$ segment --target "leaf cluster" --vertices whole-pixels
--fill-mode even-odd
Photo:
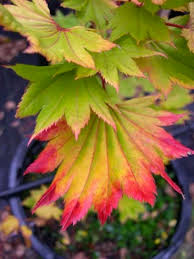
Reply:
[[[11,0],[12,4],[0,5],[0,24],[6,29],[18,32],[25,36],[29,42],[29,46],[26,52],[31,53],[37,52],[45,56],[51,64],[40,67],[19,64],[11,67],[17,74],[29,81],[29,85],[18,107],[17,116],[22,117],[37,115],[36,126],[31,141],[35,138],[44,141],[49,141],[48,145],[35,162],[27,169],[26,173],[31,172],[45,173],[59,167],[56,178],[36,207],[52,202],[64,194],[66,203],[62,223],[64,229],[72,223],[76,222],[87,213],[89,207],[93,205],[98,212],[100,220],[104,222],[113,209],[117,207],[118,201],[124,194],[137,200],[154,203],[156,191],[152,173],[161,175],[181,194],[180,188],[172,182],[165,172],[164,165],[168,160],[184,156],[193,152],[174,140],[162,127],[174,123],[184,116],[168,112],[180,113],[180,109],[190,101],[189,90],[194,88],[193,18],[193,2],[188,0],[134,0],[130,1],[102,0],[64,0],[61,5],[70,10],[68,16],[59,11],[55,16],[51,16],[49,9],[45,0]],[[188,10],[189,14],[171,19],[163,18],[158,14],[161,9]],[[138,85],[144,88],[145,92],[151,92],[152,96],[138,98],[142,93],[138,92]],[[127,102],[122,100],[127,96],[136,98]],[[155,104],[157,99],[161,99],[160,105]]]

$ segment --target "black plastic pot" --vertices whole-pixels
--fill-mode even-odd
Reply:
[[[20,144],[18,148],[15,156],[11,164],[8,181],[9,190],[0,195],[0,196],[12,196],[9,199],[10,205],[13,213],[19,220],[21,224],[26,224],[26,217],[21,201],[19,197],[19,193],[25,190],[36,187],[39,185],[47,183],[51,181],[53,177],[47,177],[42,179],[22,186],[21,183],[22,174],[18,175],[18,171],[19,172],[23,166],[24,160],[27,150],[27,139]],[[185,198],[182,202],[181,212],[180,216],[178,220],[178,226],[174,235],[170,243],[168,248],[162,251],[152,259],[170,259],[173,254],[175,253],[182,243],[189,226],[191,217],[191,199],[189,193],[188,183],[185,179],[186,172],[185,171],[184,160],[180,164],[179,161],[173,161],[172,164],[176,173],[179,184],[182,188],[184,192]],[[45,244],[40,241],[35,235],[32,235],[31,240],[33,248],[40,254],[42,258],[47,259],[59,259],[63,257],[61,257],[55,254],[55,252]]]

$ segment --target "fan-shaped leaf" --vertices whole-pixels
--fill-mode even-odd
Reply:
[[[194,152],[183,146],[169,135],[161,126],[171,125],[182,116],[176,115],[166,112],[160,112],[152,110],[149,106],[153,103],[155,97],[146,97],[120,103],[115,109],[111,109],[111,113],[115,121],[117,131],[93,115],[89,123],[82,131],[77,141],[75,141],[73,134],[63,118],[46,131],[38,135],[37,139],[49,142],[36,161],[29,166],[25,173],[33,172],[38,173],[44,173],[53,171],[57,167],[59,167],[55,177],[50,187],[35,206],[34,210],[43,205],[49,204],[59,198],[60,196],[65,195],[65,207],[62,219],[62,225],[63,229],[67,228],[70,224],[74,224],[84,216],[92,205],[98,213],[100,221],[104,223],[114,207],[115,209],[123,194],[142,202],[147,202],[153,205],[155,200],[156,190],[154,179],[152,173],[161,175],[177,191],[181,193],[180,189],[168,176],[165,171],[163,161],[167,159],[172,159],[185,156]]]

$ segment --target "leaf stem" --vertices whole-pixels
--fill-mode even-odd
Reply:
[[[105,90],[106,88],[106,81],[105,80],[100,73],[98,73],[101,80],[103,89]]]
[[[168,23],[164,23],[168,26],[177,28],[184,29],[186,28],[186,26],[178,25],[179,24]]]

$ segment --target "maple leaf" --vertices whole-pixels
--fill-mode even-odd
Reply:
[[[53,18],[57,24],[59,24],[61,27],[66,28],[70,28],[75,26],[79,26],[79,21],[76,16],[72,12],[66,15],[64,15],[59,9],[58,11],[57,9],[56,14]]]
[[[121,99],[136,97],[144,96],[146,92],[147,93],[153,93],[155,89],[154,88],[150,81],[146,78],[142,78],[128,77],[129,78],[124,78],[124,79],[120,81],[119,95]],[[110,93],[111,90],[110,87],[107,87],[108,94],[111,96],[113,95],[114,97],[114,93]]]
[[[41,207],[36,210],[35,214],[42,219],[48,220],[50,219],[54,219],[59,220],[62,214],[62,210],[55,205],[51,204],[50,205]],[[30,192],[30,196],[23,200],[22,204],[27,207],[31,209],[40,198],[43,195],[47,188],[46,186],[40,186],[42,187],[38,190],[34,190]]]
[[[39,82],[44,79],[47,78],[50,80],[56,76],[62,74],[66,72],[71,71],[76,68],[76,65],[72,63],[64,62],[63,63],[46,66],[38,66],[21,64],[17,64],[13,66],[7,66],[7,67],[12,69],[13,70],[20,76],[25,79],[30,80],[28,81],[34,82],[38,81]]]
[[[194,53],[194,3],[190,3],[189,5],[190,17],[189,26],[188,30],[187,28],[182,30],[182,36],[184,36],[188,41],[188,46],[190,50]]]
[[[31,241],[30,239],[32,235],[32,231],[28,226],[24,225],[20,225],[20,223],[18,219],[14,216],[13,215],[9,215],[1,222],[0,227],[0,231],[2,231],[5,235],[9,235],[13,233],[17,233],[21,232],[22,236],[24,239],[25,243],[27,247],[31,247]]]
[[[122,199],[120,201],[118,207],[119,213],[119,217],[122,223],[126,222],[127,220],[128,219],[137,220],[140,214],[143,214],[146,210],[145,206],[141,203],[140,202],[130,198],[128,198],[125,194]]]
[[[0,13],[6,18],[0,19],[2,25],[14,30],[15,26],[15,21],[13,26],[9,26],[9,21],[11,14],[20,25],[21,29],[19,28],[15,29],[28,37],[31,45],[28,51],[41,53],[50,61],[54,63],[61,62],[65,58],[69,62],[71,61],[86,67],[94,68],[94,63],[92,58],[88,51],[95,52],[99,52],[108,50],[114,47],[114,44],[104,39],[92,30],[81,26],[77,26],[70,28],[64,28],[58,25],[51,16],[45,0],[33,0],[31,3],[27,0],[11,0],[15,5],[4,5],[5,8],[0,8]]]
[[[164,23],[162,19],[158,16],[151,13],[143,7],[138,7],[132,3],[125,3],[125,4],[116,9],[114,16],[110,22],[110,26],[112,30],[111,39],[115,40],[119,38],[124,35],[129,34],[138,41],[141,41],[147,39],[152,39],[158,41],[169,41],[169,35],[167,26]],[[129,19],[130,16],[130,21]]]
[[[107,21],[111,18],[113,14],[113,10],[117,7],[114,0],[83,0],[79,1],[75,0],[65,0],[61,6],[66,7],[74,9],[78,11],[77,14],[78,18],[79,18],[85,23],[90,22],[94,22],[97,27],[99,28],[103,28],[106,24]]]
[[[47,205],[64,195],[65,205],[61,223],[63,230],[67,228],[70,224],[74,224],[84,216],[92,205],[97,212],[101,223],[104,223],[112,210],[117,207],[119,201],[124,194],[131,198],[143,202],[147,202],[153,205],[155,200],[156,190],[153,174],[161,175],[177,192],[182,193],[179,187],[170,179],[165,171],[164,161],[181,157],[190,154],[194,154],[194,151],[187,148],[174,139],[161,127],[171,125],[181,117],[168,112],[156,111],[149,107],[154,103],[155,97],[150,97],[138,98],[125,102],[118,103],[116,107],[111,109],[111,113],[114,118],[117,129],[116,131],[110,126],[98,118],[93,114],[88,124],[82,131],[76,142],[73,135],[64,118],[47,130],[36,136],[36,140],[49,141],[47,145],[35,161],[26,169],[25,174],[31,172],[44,174],[52,171],[59,166],[55,177],[51,185],[36,205],[33,210],[34,211],[42,205]]]
[[[141,72],[134,59],[140,57],[146,57],[156,55],[160,55],[160,53],[148,48],[141,44],[137,45],[134,39],[130,37],[124,37],[116,42],[117,47],[109,51],[93,55],[93,58],[95,62],[96,70],[86,69],[88,68],[79,67],[77,71],[77,78],[81,78],[93,75],[99,72],[106,82],[112,85],[118,90],[119,88],[119,72],[130,76],[145,77],[143,73]]]
[[[183,108],[194,101],[194,97],[190,92],[190,90],[181,87],[177,85],[174,85],[167,98],[161,95],[160,98],[160,102],[155,105],[156,110],[157,109],[166,110],[175,113],[182,113],[186,114],[187,113]],[[130,77],[120,80],[120,85],[118,95],[119,95],[121,99],[131,98],[143,96],[146,94],[152,94],[155,92],[155,88],[147,78],[139,78]],[[110,98],[114,98],[115,100],[114,104],[115,103],[119,100],[115,98],[115,93],[111,86],[107,85],[106,89]],[[184,119],[188,119],[185,115]]]
[[[190,92],[189,90],[182,88],[177,85],[175,85],[172,90],[169,94],[167,99],[161,100],[160,107],[161,109],[170,111],[174,113],[182,113],[185,106],[193,102],[194,101],[194,97]],[[184,110],[184,113],[188,112]]]
[[[173,45],[163,43],[159,43],[156,45],[159,52],[163,52],[166,57],[159,56],[155,56],[142,59],[139,59],[138,65],[143,72],[147,72],[150,80],[156,88],[163,92],[166,96],[171,90],[173,85],[177,84],[185,88],[190,89],[194,89],[194,76],[193,72],[194,66],[194,54],[190,52],[186,45],[186,41],[182,38],[178,37],[181,33],[181,29],[175,28],[177,29],[173,29],[174,41]],[[182,18],[175,19],[177,23],[181,23],[185,21],[188,17],[180,17]]]
[[[19,221],[16,217],[12,215],[8,215],[3,221],[0,226],[0,230],[6,235],[9,235],[14,232],[18,232],[18,231],[20,224],[19,226]]]
[[[68,124],[72,129],[76,137],[77,138],[81,129],[86,125],[90,117],[91,110],[97,114],[101,118],[113,127],[116,127],[109,111],[106,103],[110,103],[108,96],[102,88],[95,77],[91,78],[86,78],[78,80],[73,79],[75,78],[74,72],[65,72],[72,69],[72,65],[65,63],[66,64],[61,64],[43,67],[30,66],[26,65],[18,65],[12,67],[19,75],[29,80],[32,82],[25,93],[19,106],[17,112],[17,116],[21,118],[28,116],[39,114],[37,118],[35,130],[31,140],[39,133],[58,121],[61,117],[65,116]]]

